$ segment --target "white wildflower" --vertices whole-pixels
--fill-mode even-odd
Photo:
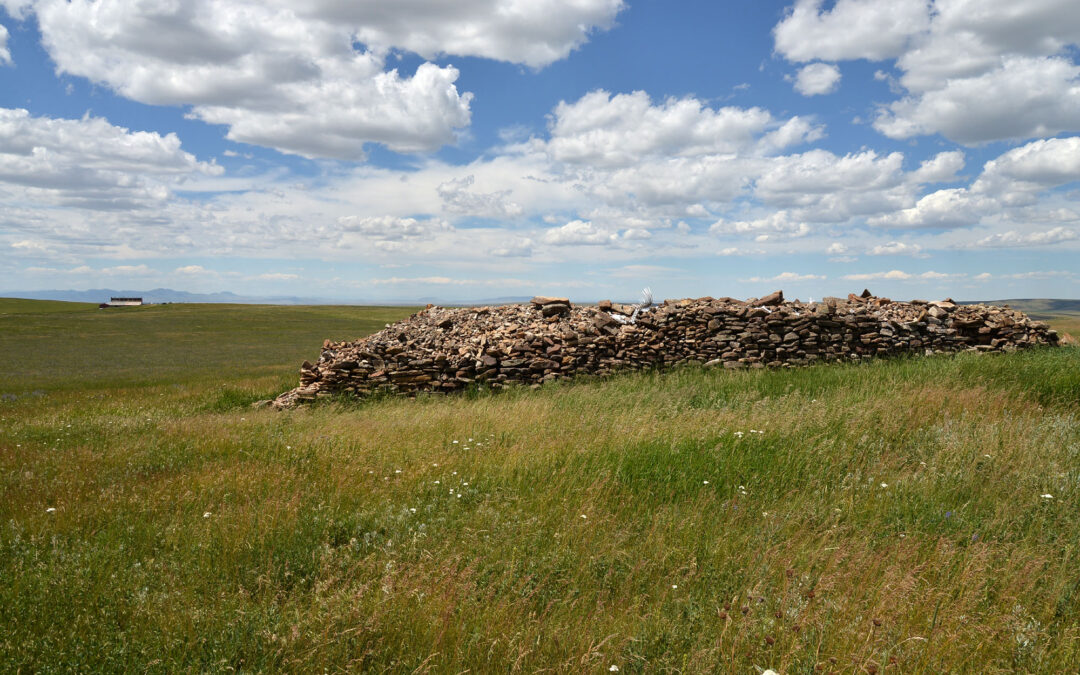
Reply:
[[[708,485],[709,483],[709,481],[708,480],[704,480],[703,483],[704,485]]]
[[[671,588],[673,589],[677,589],[679,587],[675,584],[672,584]]]
[[[212,514],[210,513],[212,512],[206,511],[208,512],[204,512],[203,517],[205,519],[210,518]]]
[[[50,507],[46,509],[46,513],[54,513],[56,512],[56,508],[54,507]]]
[[[416,513],[416,508],[412,507],[408,510],[412,513]]]
[[[585,519],[587,519],[587,515],[581,513],[580,518]]]
[[[888,488],[888,484],[884,482],[881,482],[880,485],[881,488]]]
[[[617,665],[613,664],[608,668],[609,672],[617,672],[619,671],[619,667]]]
[[[1050,500],[1053,499],[1053,495],[1048,493],[1040,495],[1044,499]]]

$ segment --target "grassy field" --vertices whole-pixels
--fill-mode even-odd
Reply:
[[[355,337],[411,311],[394,308],[165,306],[103,312],[79,305],[0,302],[0,672],[580,672],[755,673],[1065,672],[1080,662],[1080,348],[990,356],[963,355],[768,372],[721,372],[697,368],[463,397],[328,403],[287,413],[250,409],[247,403],[296,384],[298,362],[317,356],[323,338]]]

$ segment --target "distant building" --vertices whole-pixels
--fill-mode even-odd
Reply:
[[[103,303],[99,306],[104,307],[136,306],[144,305],[143,299],[138,297],[112,297],[108,303]]]

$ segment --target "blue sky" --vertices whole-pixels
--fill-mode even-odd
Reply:
[[[0,0],[0,290],[170,287],[186,290],[382,301],[560,294],[583,300],[634,297],[646,285],[659,297],[757,296],[777,288],[802,299],[870,290],[897,298],[1080,297],[1080,9],[1073,0],[857,0],[774,2],[668,2],[637,0],[366,0],[262,0]]]

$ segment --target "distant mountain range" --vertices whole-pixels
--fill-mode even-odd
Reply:
[[[975,304],[1006,305],[1030,315],[1034,318],[1039,319],[1064,313],[1080,313],[1080,300],[1076,299],[1003,299],[1001,300],[969,301],[962,301],[958,304]]]
[[[104,288],[106,289],[74,290],[6,291],[0,291],[0,297],[97,303],[107,302],[111,297],[140,297],[147,303],[159,304],[164,303],[228,303],[251,304],[328,304],[332,302],[324,299],[287,296],[277,297],[264,297],[242,296],[230,292],[204,293],[194,293],[162,288],[147,290],[121,290]]]
[[[0,297],[92,303],[97,304],[108,301],[112,297],[141,297],[144,302],[153,304],[172,303],[224,303],[247,304],[309,305],[346,304],[381,305],[422,305],[430,303],[445,306],[506,304],[527,302],[532,296],[511,296],[473,300],[454,300],[446,298],[429,297],[388,301],[349,300],[326,298],[290,296],[243,296],[228,291],[212,293],[195,293],[164,288],[148,290],[103,289],[76,290],[0,291]]]

